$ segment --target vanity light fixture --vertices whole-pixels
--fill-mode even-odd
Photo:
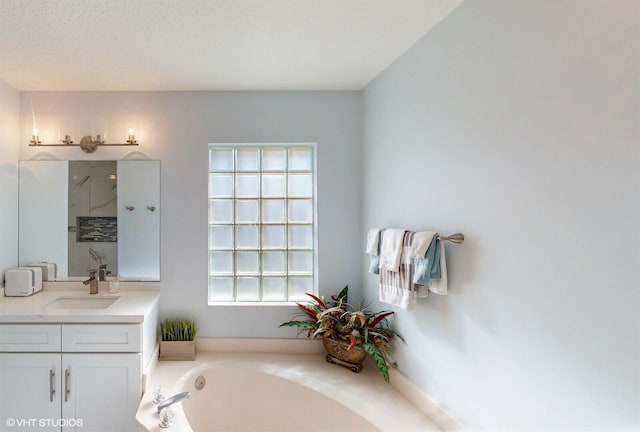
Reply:
[[[92,153],[96,151],[99,146],[137,146],[138,143],[135,137],[133,129],[129,129],[128,138],[125,143],[106,143],[106,137],[103,135],[96,135],[95,138],[91,135],[84,136],[81,140],[79,144],[75,144],[70,135],[65,135],[63,139],[58,143],[42,143],[38,134],[38,130],[34,128],[32,138],[29,142],[29,146],[79,146],[84,153]]]
[[[129,129],[129,133],[127,141],[130,145],[137,145],[137,141],[135,138],[134,131],[133,129]]]
[[[34,128],[32,132],[33,133],[32,138],[30,142],[30,145],[37,145],[41,144],[38,133],[38,129],[36,128]]]

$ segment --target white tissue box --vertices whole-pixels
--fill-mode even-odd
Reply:
[[[57,277],[57,266],[55,263],[43,262],[33,263],[28,265],[28,267],[40,267],[42,270],[42,281],[55,281]]]
[[[11,297],[14,296],[29,296],[42,290],[42,268],[38,267],[20,267],[5,271],[5,296]]]

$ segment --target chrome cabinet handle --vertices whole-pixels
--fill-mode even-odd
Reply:
[[[129,205],[125,207],[127,209],[125,210],[132,211],[135,209],[135,206]]]
[[[55,371],[54,369],[50,369],[50,401],[53,402],[56,389],[55,388]]]
[[[156,210],[156,207],[154,206],[147,206],[147,209],[152,212]]]
[[[69,369],[65,369],[65,402],[69,400],[68,399],[70,394],[70,371]]]

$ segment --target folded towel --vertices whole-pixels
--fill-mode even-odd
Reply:
[[[381,242],[379,241],[382,230],[383,229],[378,228],[369,230],[367,237],[367,244],[365,250],[366,253],[370,255],[370,263],[368,273],[379,274],[380,250]]]
[[[434,238],[423,257],[414,258],[414,270],[413,283],[421,285],[428,286],[432,280],[440,279],[441,275],[440,262],[440,254],[441,242],[439,238]]]
[[[380,252],[380,269],[383,269],[394,272],[399,272],[400,261],[403,247],[403,238],[406,230],[402,229],[385,229],[382,233]]]
[[[379,241],[381,228],[377,228],[375,229],[369,229],[367,236],[367,242],[366,246],[365,253],[372,255],[379,255]]]
[[[430,291],[440,295],[447,295],[448,285],[446,259],[444,248],[445,243],[439,240],[432,242],[438,246],[435,256],[432,261],[436,268],[432,268],[427,258],[421,259],[414,259],[414,274],[413,281],[419,280],[416,285],[417,289],[417,297],[427,297]],[[429,249],[426,254],[429,255],[430,251]],[[429,269],[424,274],[425,269]],[[438,264],[435,266],[436,260]],[[420,271],[420,275],[416,274]]]
[[[403,237],[403,244],[400,262],[398,271],[391,271],[381,268],[380,271],[379,300],[399,307],[408,311],[412,311],[415,308],[417,295],[417,285],[413,284],[413,265],[410,250],[411,241],[414,234],[413,232],[407,232]]]
[[[379,265],[380,259],[379,255],[370,255],[370,261],[369,268],[368,272],[371,273],[375,274],[379,274],[380,270],[379,269]]]
[[[440,249],[440,273],[441,277],[435,281],[433,278],[429,286],[430,291],[440,295],[446,295],[448,290],[448,286],[447,269],[444,243],[446,242],[441,242]]]
[[[424,258],[427,251],[437,233],[432,231],[421,231],[415,233],[411,245],[411,258]]]

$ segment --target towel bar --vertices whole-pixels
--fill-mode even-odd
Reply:
[[[443,240],[450,241],[454,243],[462,243],[464,240],[464,234],[460,233],[454,233],[456,234],[452,234],[449,236],[440,236],[440,239]]]

